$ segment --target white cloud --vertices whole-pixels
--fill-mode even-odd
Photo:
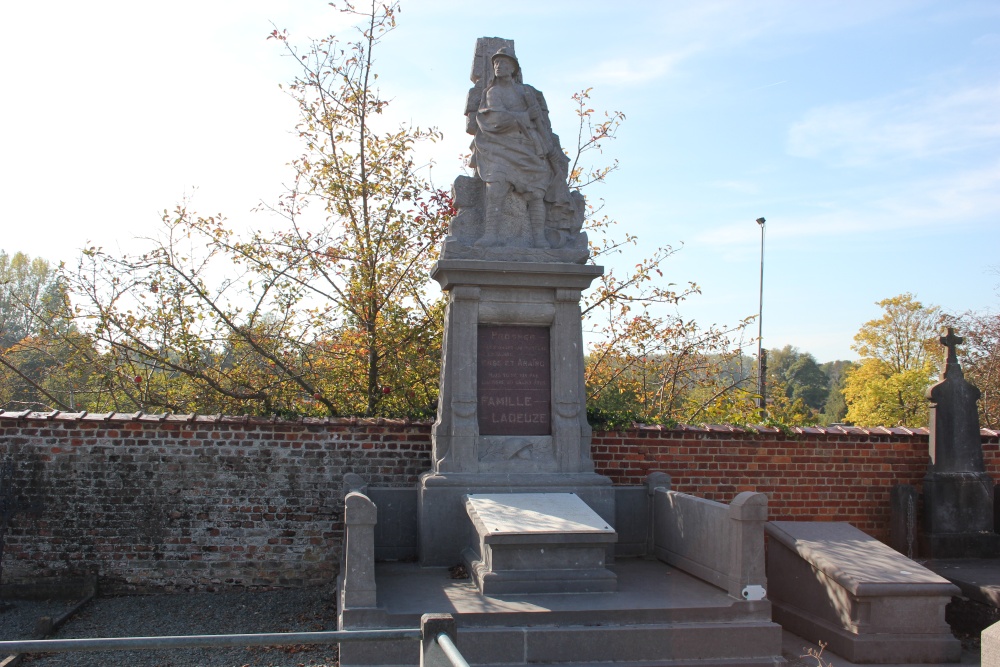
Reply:
[[[694,47],[683,51],[674,52],[646,58],[617,58],[600,62],[586,74],[585,79],[596,84],[606,84],[629,85],[639,84],[660,78],[672,72],[680,62],[697,51]]]
[[[902,230],[911,230],[948,226],[981,225],[987,228],[1000,229],[996,224],[1000,219],[1000,161],[984,167],[966,170],[948,177],[922,179],[898,185],[892,193],[872,196],[871,191],[839,193],[840,204],[831,205],[828,201],[812,203],[815,214],[801,213],[784,217],[780,210],[769,217],[767,232],[769,238],[796,239],[828,238]],[[757,227],[741,222],[712,227],[695,237],[693,244],[704,244],[722,249],[731,247],[744,250],[752,247],[759,234]],[[801,201],[788,210],[805,211]]]
[[[793,156],[817,159],[840,166],[867,166],[902,160],[924,159],[981,147],[983,143],[1000,139],[1000,85],[991,83],[942,92],[923,90],[914,90],[879,98],[811,109],[789,129],[787,150]]]

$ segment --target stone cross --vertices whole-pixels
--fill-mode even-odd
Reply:
[[[956,335],[953,327],[948,327],[948,334],[939,338],[940,343],[948,349],[946,364],[950,365],[957,362],[957,355],[956,346],[965,342],[964,338]]]

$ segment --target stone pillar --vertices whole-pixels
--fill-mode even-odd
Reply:
[[[730,522],[730,571],[728,593],[738,599],[762,599],[766,583],[764,541],[764,527],[767,521],[767,497],[764,493],[740,492],[728,507]]]
[[[344,554],[341,578],[339,613],[348,608],[367,607],[376,607],[376,588],[374,570],[374,529],[377,519],[377,510],[375,504],[366,496],[357,492],[349,492],[345,499],[345,531]]]
[[[479,318],[480,288],[461,284],[450,291],[446,310],[442,352],[442,365],[437,418],[432,428],[433,452],[433,470],[440,472],[465,472],[475,470],[476,464],[475,456],[478,431],[476,420],[476,329]]]
[[[582,291],[570,289],[556,289],[554,319],[551,330],[552,388],[552,429],[553,445],[559,459],[559,468],[565,469],[577,468],[582,471],[591,472],[594,468],[589,449],[590,430],[586,417],[586,411],[581,310],[579,304]]]

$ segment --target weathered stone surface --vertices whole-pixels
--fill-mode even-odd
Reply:
[[[477,41],[471,76],[474,86],[469,92],[466,106],[467,132],[473,135],[470,164],[475,172],[475,177],[459,176],[452,191],[458,213],[453,219],[440,256],[445,259],[500,260],[518,262],[585,262],[589,255],[586,233],[582,232],[585,201],[579,192],[570,192],[568,185],[568,160],[552,130],[545,99],[541,92],[524,83],[512,41],[499,38],[482,38]]]
[[[941,381],[927,389],[927,397],[930,402],[930,439],[929,450],[930,458],[929,473],[979,473],[985,471],[977,406],[981,393],[979,389],[965,380],[963,371],[957,357],[956,346],[965,340],[955,335],[953,328],[948,328],[948,335],[940,338],[941,344],[948,348]]]
[[[441,473],[429,472],[421,477],[418,486],[419,499],[418,504],[420,531],[420,562],[426,566],[451,566],[461,561],[464,549],[472,545],[464,497],[469,494],[484,493],[574,493],[610,525],[614,525],[615,511],[615,491],[609,478],[592,473],[525,473],[519,474],[497,473]],[[608,562],[613,561],[613,546],[605,557]]]
[[[466,547],[470,546],[463,496],[470,493],[575,492],[608,522],[614,522],[614,495],[609,479],[595,474],[590,451],[591,431],[586,419],[580,292],[603,272],[601,267],[573,265],[440,260],[431,275],[448,291],[437,419],[432,430],[432,470],[419,478],[420,560],[425,565],[456,565]],[[533,338],[545,338],[539,332],[546,329],[548,339],[548,355],[536,348],[522,358],[530,362],[546,361],[546,370],[535,366],[530,374],[508,378],[512,383],[528,382],[534,392],[548,384],[547,434],[526,434],[515,422],[481,432],[480,403],[491,396],[499,399],[502,383],[482,395],[479,378],[480,337],[494,331],[523,331]],[[536,394],[504,393],[505,401],[545,400]],[[517,363],[520,358],[515,349],[491,359]],[[608,559],[613,559],[613,548],[609,548]]]
[[[771,605],[767,600],[738,601],[716,587],[656,561],[629,558],[613,566],[619,578],[616,592],[594,594],[482,595],[468,579],[451,579],[446,568],[428,568],[406,563],[382,564],[377,571],[381,607],[378,617],[368,617],[365,627],[414,627],[424,612],[451,613],[458,626],[458,648],[471,665],[519,665],[557,663],[578,665],[614,663],[623,667],[667,666],[702,667],[781,665],[781,627],[770,621]],[[361,659],[341,659],[341,664],[418,665],[419,653],[417,642],[400,643],[398,652],[386,642],[358,643],[351,657],[365,649]]]
[[[981,667],[1000,667],[1000,623],[995,623],[984,630],[981,634]]]
[[[913,485],[905,484],[893,485],[890,491],[890,530],[889,545],[894,549],[909,558],[916,558],[917,542],[917,511],[919,494]]]
[[[959,589],[948,581],[846,523],[778,521],[766,525],[770,539],[767,555],[768,595],[774,605],[773,618],[786,629],[812,642],[826,641],[832,651],[855,663],[925,663],[958,662],[962,648],[945,621],[945,607]]]

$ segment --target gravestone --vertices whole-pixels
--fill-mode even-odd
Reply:
[[[432,469],[419,480],[420,556],[422,565],[454,565],[471,541],[465,495],[488,493],[574,493],[610,525],[614,517],[614,496],[610,480],[594,473],[586,415],[580,296],[603,271],[602,267],[586,264],[590,250],[583,230],[583,195],[570,191],[567,182],[568,161],[551,126],[545,99],[539,91],[525,84],[512,40],[482,38],[477,41],[466,111],[468,132],[473,135],[471,165],[476,175],[456,178],[453,191],[458,210],[431,275],[447,294],[438,412],[432,433]]]
[[[1000,556],[1000,537],[994,532],[993,509],[994,482],[985,469],[977,407],[981,391],[966,380],[957,356],[956,346],[965,341],[949,327],[948,335],[940,338],[940,343],[948,349],[941,381],[927,389],[927,398],[931,402],[930,413],[929,467],[923,481],[924,511],[921,555],[932,558],[986,558]]]

